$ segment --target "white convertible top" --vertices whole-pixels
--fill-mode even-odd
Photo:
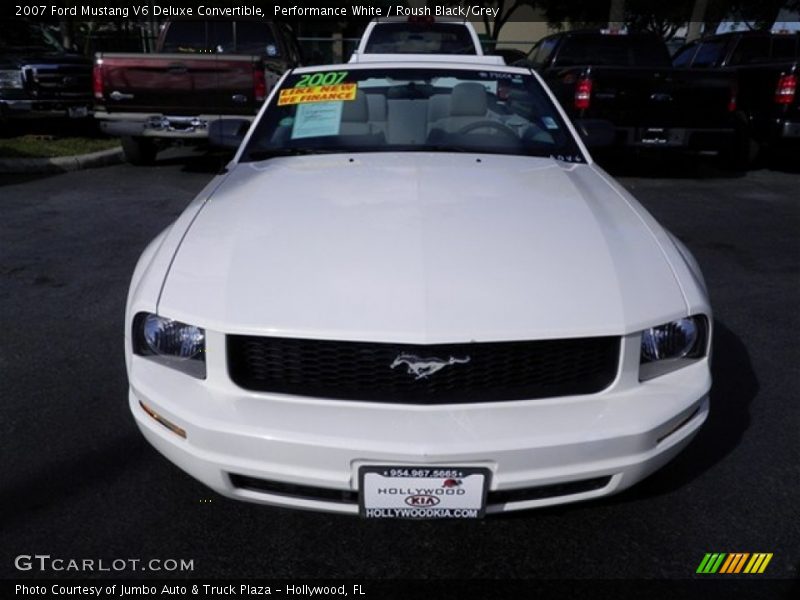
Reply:
[[[354,53],[349,62],[352,64],[381,62],[382,63],[438,62],[445,62],[477,65],[498,66],[506,66],[504,59],[500,56],[478,55],[422,54],[364,54]]]

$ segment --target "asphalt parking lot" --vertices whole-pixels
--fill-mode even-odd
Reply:
[[[172,220],[213,175],[214,159],[196,157],[185,160],[170,157],[147,169],[125,165],[45,177],[1,177],[0,182],[0,448],[4,470],[0,481],[0,577],[26,576],[13,568],[14,556],[43,553],[66,558],[193,558],[195,577],[286,577],[691,578],[705,552],[773,552],[770,577],[796,578],[800,567],[800,404],[797,392],[800,382],[800,174],[761,168],[740,176],[692,161],[620,168],[621,180],[661,222],[688,244],[704,270],[715,311],[714,382],[711,417],[691,446],[668,466],[633,489],[603,500],[468,522],[367,522],[351,517],[293,511],[231,501],[215,495],[157,454],[140,436],[127,409],[127,386],[122,348],[124,305],[129,279],[138,256],[148,241]],[[145,577],[164,573],[126,573]]]

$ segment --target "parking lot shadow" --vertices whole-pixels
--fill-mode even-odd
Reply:
[[[233,156],[231,152],[184,148],[176,148],[166,150],[159,154],[154,167],[179,166],[183,172],[192,173],[206,173],[212,175],[222,172]],[[139,167],[145,170],[152,167]]]
[[[0,187],[5,186],[17,185],[41,179],[55,176],[61,173],[42,173],[20,174],[12,174],[0,173]]]
[[[6,530],[13,524],[17,526],[25,523],[27,518],[34,518],[42,511],[54,506],[66,505],[70,496],[86,494],[89,489],[97,490],[102,489],[118,478],[125,469],[142,459],[142,454],[136,450],[144,447],[147,443],[136,433],[131,433],[101,447],[82,453],[54,460],[39,471],[4,483],[0,488],[0,531]]]
[[[776,149],[770,153],[769,157],[765,160],[766,166],[772,170],[792,174],[800,174],[800,147],[783,147]]]
[[[626,152],[610,154],[598,154],[594,157],[599,165],[615,177],[634,177],[676,179],[728,179],[744,177],[748,173],[744,170],[729,168],[720,157],[710,156],[700,156],[685,154],[666,153],[653,151],[645,153]]]

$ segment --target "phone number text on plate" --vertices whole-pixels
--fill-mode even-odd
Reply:
[[[463,471],[456,469],[438,469],[416,468],[393,468],[384,470],[381,475],[391,477],[413,477],[436,478],[458,478],[463,477]]]

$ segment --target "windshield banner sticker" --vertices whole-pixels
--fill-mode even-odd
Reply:
[[[339,134],[343,102],[323,102],[312,104],[298,104],[291,136],[292,139],[338,135]]]
[[[310,74],[302,74],[294,87],[297,88],[309,87],[326,86],[341,84],[348,74],[347,70],[339,72],[321,72]]]
[[[278,106],[323,102],[340,101],[350,101],[355,100],[357,91],[357,83],[345,83],[342,84],[295,88],[286,88],[281,90],[278,101]]]

